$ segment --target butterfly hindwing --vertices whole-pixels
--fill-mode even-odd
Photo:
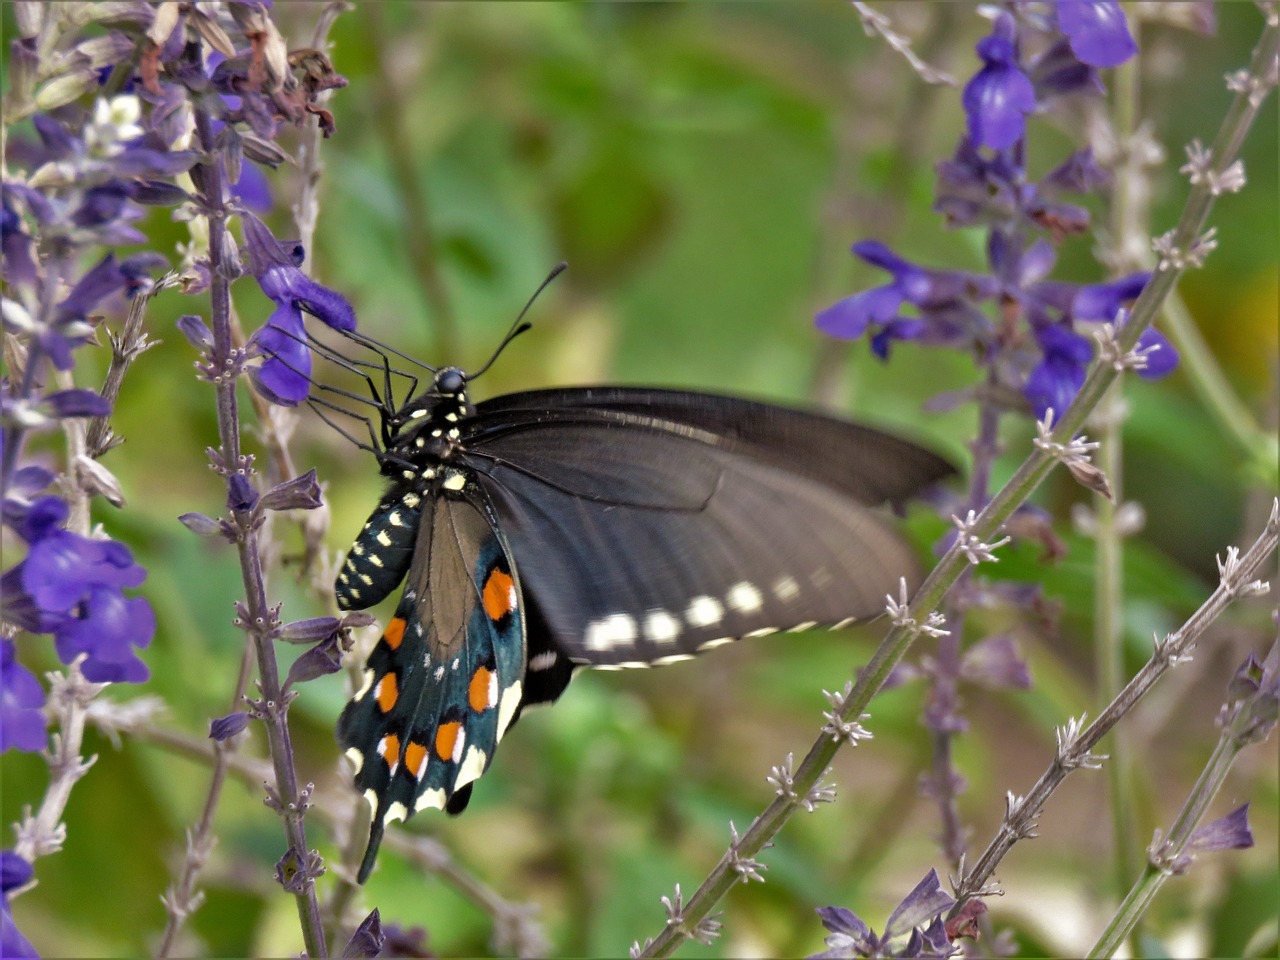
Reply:
[[[363,688],[344,710],[338,726],[338,739],[357,768],[356,787],[369,799],[373,812],[369,846],[358,877],[362,883],[371,870],[385,825],[431,806],[458,812],[465,804],[470,784],[483,773],[520,705],[525,662],[520,587],[503,540],[486,517],[487,505],[482,498],[436,497],[422,517],[404,595],[387,629],[367,660]]]

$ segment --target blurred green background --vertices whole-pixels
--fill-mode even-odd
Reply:
[[[331,58],[351,84],[331,99],[338,134],[323,145],[324,181],[313,269],[355,304],[363,330],[424,361],[474,368],[487,358],[538,281],[562,258],[571,266],[531,310],[534,326],[479,383],[480,396],[553,384],[614,381],[678,385],[824,404],[909,434],[964,464],[974,412],[925,413],[927,399],[974,382],[969,359],[906,344],[884,365],[859,344],[825,343],[812,327],[813,311],[883,278],[848,255],[850,242],[874,236],[918,263],[975,270],[984,264],[982,233],[945,231],[931,207],[934,162],[951,153],[963,122],[956,89],[927,88],[883,42],[867,38],[848,5],[788,2],[675,4],[369,3],[337,20]],[[525,715],[461,819],[425,814],[413,822],[506,899],[537,904],[555,955],[616,956],[662,928],[661,896],[692,888],[772,794],[764,776],[790,751],[803,754],[820,726],[824,689],[838,689],[869,656],[883,627],[759,640],[662,672],[580,675],[557,706]],[[202,450],[217,441],[211,390],[193,379],[193,353],[172,322],[208,304],[167,292],[154,302],[150,329],[165,342],[134,366],[114,421],[128,443],[106,457],[131,502],[95,515],[151,572],[145,588],[159,619],[147,687],[112,689],[110,697],[157,694],[170,704],[167,727],[200,739],[209,718],[227,713],[243,639],[229,622],[242,589],[233,552],[193,537],[174,518],[191,510],[217,515],[226,497]],[[879,929],[891,908],[939,858],[936,811],[916,790],[929,761],[919,683],[885,692],[872,706],[874,740],[840,756],[833,773],[841,799],[793,822],[765,855],[767,883],[737,888],[724,904],[725,935],[712,946],[685,945],[683,956],[794,956],[822,948],[815,906],[846,904]],[[88,737],[100,760],[72,797],[66,850],[38,862],[39,887],[13,904],[19,926],[50,955],[131,955],[148,951],[165,920],[159,899],[206,793],[207,768],[156,745]],[[1148,511],[1147,529],[1127,543],[1125,624],[1131,670],[1145,659],[1152,632],[1174,629],[1212,589],[1215,551],[1253,539],[1265,496],[1181,373],[1159,383],[1130,383],[1124,487]],[[1042,582],[1063,613],[1056,632],[1024,617],[974,619],[973,630],[1015,630],[1036,679],[1030,692],[963,691],[972,728],[955,746],[968,785],[960,809],[979,850],[999,823],[1006,790],[1024,793],[1052,756],[1054,724],[1098,707],[1091,675],[1092,543],[1070,531],[1069,508],[1088,497],[1060,471],[1039,492],[1070,552],[1051,566],[1029,544],[1008,548],[994,575]],[[1243,155],[1251,183],[1214,212],[1221,247],[1181,291],[1231,381],[1265,426],[1276,428],[1277,112],[1267,108]],[[1104,774],[1074,775],[1048,806],[1037,841],[1021,844],[998,872],[1005,896],[990,902],[997,927],[1015,930],[1019,955],[1076,954],[1090,943],[1112,908]],[[1164,891],[1151,913],[1152,954],[1236,956],[1264,920],[1275,930],[1277,781],[1274,741],[1244,754],[1212,816],[1252,800],[1256,848],[1205,857]],[[1266,605],[1240,605],[1128,720],[1140,798],[1137,847],[1170,821],[1208,755],[1228,677],[1273,632]],[[1183,200],[1182,143],[1213,137],[1229,99],[1221,77],[1244,63],[1261,22],[1252,4],[1220,4],[1216,37],[1160,26],[1143,31],[1143,113],[1169,154],[1151,179],[1154,233],[1171,227]],[[283,837],[257,786],[230,784],[217,819],[221,840],[201,881],[209,901],[191,922],[192,950],[222,956],[291,954],[301,947],[293,905],[270,879]],[[492,922],[452,886],[385,852],[361,899],[387,922],[421,926],[438,955],[488,954]],[[381,492],[373,460],[302,410],[292,446],[297,469],[318,468],[331,513],[328,549],[344,550]],[[967,80],[985,24],[967,4],[882,5],[927,60]],[[335,789],[344,778],[331,730],[344,699],[341,675],[308,684],[291,712],[302,778]],[[11,752],[2,761],[5,823],[43,793],[43,761]],[[273,572],[269,589],[289,620],[330,612],[287,563]],[[1078,138],[1040,119],[1032,123],[1032,171],[1056,165]],[[1087,237],[1065,243],[1056,276],[1081,282],[1102,278]],[[290,46],[307,46],[319,4],[276,4]],[[274,177],[277,235],[293,236],[288,209],[299,187],[286,168]],[[252,331],[271,306],[247,280],[234,287],[241,321]],[[1032,428],[1008,421],[999,480],[1024,456]],[[907,521],[924,555],[944,525],[918,508]],[[167,250],[185,234],[158,215],[148,225]],[[301,553],[298,529],[277,523],[286,561]],[[103,350],[80,356],[87,386],[106,365]],[[36,639],[19,645],[25,663],[53,668]],[[308,837],[329,858],[338,852],[316,819]]]

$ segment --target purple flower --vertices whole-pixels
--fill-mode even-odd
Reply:
[[[967,116],[970,137],[976,145],[999,149],[1009,148],[1023,138],[1025,130],[1025,116],[1036,109],[1034,86],[1018,64],[1015,21],[1009,13],[1002,12],[996,17],[992,34],[980,40],[975,49],[985,65],[967,84],[962,95],[962,103]]]
[[[81,668],[85,677],[94,682],[142,682],[150,675],[147,667],[135,656],[133,647],[147,647],[155,631],[155,617],[146,599],[124,597],[122,590],[138,586],[147,575],[124,545],[112,540],[91,540],[62,528],[67,506],[55,497],[44,497],[32,504],[17,532],[30,544],[26,558],[0,578],[0,596],[12,621],[33,632],[53,632],[59,658],[67,664],[83,653],[86,657]]]
[[[1192,833],[1188,843],[1188,850],[1193,853],[1209,852],[1230,849],[1246,849],[1254,846],[1254,839],[1248,823],[1248,802],[1227,815],[1201,826]]]
[[[941,312],[955,305],[976,286],[983,287],[982,280],[960,272],[930,270],[906,261],[877,241],[862,241],[853,245],[852,252],[862,259],[889,272],[893,278],[891,283],[850,296],[819,312],[815,317],[816,325],[828,334],[844,339],[855,339],[863,334],[872,323],[880,327],[878,343],[872,344],[882,358],[887,355],[888,339],[918,339],[926,332],[927,324],[918,319],[897,317],[897,312],[904,303],[911,304],[926,314]]]
[[[936,871],[931,870],[895,909],[888,920],[883,936],[879,936],[853,912],[843,907],[824,907],[817,910],[823,924],[831,933],[825,940],[828,950],[812,956],[809,960],[834,960],[872,956],[895,957],[946,958],[955,955],[950,936],[940,917],[957,902],[942,890]]]
[[[44,692],[35,676],[16,661],[15,644],[10,640],[2,640],[0,644],[0,753],[13,747],[30,752],[38,751],[46,745],[45,720],[43,712]]]
[[[1136,54],[1137,45],[1127,27],[1125,16],[1116,0],[1058,0],[1057,15],[1059,28],[1067,38],[1074,53],[1081,61],[1095,67],[1113,67],[1123,63]]]
[[[21,958],[38,958],[39,954],[17,928],[12,918],[9,906],[9,892],[30,882],[33,872],[31,864],[11,850],[0,851],[0,956],[17,960]]]
[[[267,360],[251,375],[256,385],[268,400],[286,406],[295,406],[307,397],[310,383],[311,357],[305,342],[306,335],[302,312],[310,313],[334,329],[345,331],[355,329],[356,318],[350,305],[342,295],[318,283],[299,270],[300,251],[285,248],[254,215],[245,213],[243,217],[245,240],[255,276],[264,293],[277,304],[277,308],[251,341]]]
[[[1066,411],[1084,381],[1086,369],[1092,357],[1092,345],[1089,340],[1064,326],[1055,324],[1038,331],[1037,339],[1043,351],[1043,358],[1032,371],[1024,388],[1025,395],[1031,403],[1037,419],[1042,419],[1047,409],[1052,408],[1059,417]]]

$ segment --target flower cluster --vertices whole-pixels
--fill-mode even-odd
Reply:
[[[824,941],[828,949],[813,956],[810,960],[842,960],[861,957],[887,957],[950,958],[963,952],[955,940],[976,937],[976,920],[986,910],[981,901],[969,900],[954,918],[944,920],[943,916],[955,906],[956,900],[943,890],[935,870],[931,870],[894,910],[887,921],[883,935],[879,935],[859,917],[847,908],[836,906],[821,908],[817,911],[824,926],[830,933]]]
[[[1052,17],[998,11],[991,31],[975,48],[983,64],[961,94],[968,126],[952,157],[939,164],[935,207],[951,226],[984,225],[988,231],[986,272],[931,269],[907,261],[876,240],[854,244],[853,254],[890,274],[890,282],[850,296],[816,314],[818,328],[843,340],[868,336],[873,353],[886,360],[894,340],[967,349],[994,373],[995,384],[1012,396],[1021,395],[1038,420],[1052,407],[1061,416],[1079,389],[1095,349],[1088,325],[1121,322],[1124,307],[1139,295],[1150,276],[1142,272],[1100,284],[1074,284],[1048,279],[1056,260],[1055,241],[1088,228],[1089,212],[1063,197],[1093,192],[1110,181],[1088,147],[1078,150],[1037,181],[1027,178],[1027,118],[1066,96],[1093,94],[1102,89],[1097,69],[1118,65],[1137,51],[1117,3],[1071,0],[1055,5]],[[1142,377],[1162,377],[1177,365],[1177,353],[1158,331],[1147,330],[1138,346],[1149,353]],[[1043,51],[1031,59],[1023,56],[1024,32],[1046,33]],[[995,320],[983,304],[994,304]]]
[[[5,262],[2,314],[6,340],[6,374],[0,384],[0,501],[7,545],[16,545],[0,583],[4,636],[0,643],[0,750],[42,751],[47,747],[45,693],[40,679],[20,662],[31,635],[51,635],[54,652],[92,684],[146,681],[150,672],[138,653],[152,641],[157,621],[148,600],[132,594],[147,577],[127,546],[90,527],[90,500],[98,492],[119,507],[119,485],[98,458],[114,444],[106,424],[128,367],[150,345],[142,327],[145,302],[165,288],[198,295],[208,289],[216,272],[229,279],[242,273],[235,239],[224,231],[217,251],[210,251],[210,220],[242,219],[254,275],[278,309],[264,330],[287,329],[300,340],[304,310],[343,330],[356,323],[347,301],[300,273],[301,248],[279,243],[249,209],[264,211],[271,205],[261,168],[276,168],[289,157],[273,140],[284,126],[314,121],[328,136],[334,119],[316,100],[322,91],[346,85],[319,50],[289,51],[270,15],[270,0],[233,0],[225,4],[82,4],[69,14],[54,4],[25,4],[16,10],[6,97],[5,173],[0,191],[0,244]],[[110,331],[111,364],[102,390],[71,386],[80,352],[100,346],[104,319],[124,307],[130,316],[121,333]],[[140,247],[149,241],[142,227],[149,207],[170,207],[173,219],[189,225],[191,241],[178,247],[182,262]],[[238,376],[247,357],[225,334],[216,347],[202,319],[184,317],[182,331],[201,340],[205,371]],[[274,350],[267,334],[254,343],[265,356],[267,397],[297,404],[307,393],[306,359],[273,374]],[[9,917],[7,896],[31,877],[31,864],[4,853],[4,956],[33,953]],[[40,435],[59,429],[72,438],[70,461],[61,472],[51,468],[52,448]],[[280,492],[262,510],[300,505]],[[67,747],[65,730],[54,751]]]

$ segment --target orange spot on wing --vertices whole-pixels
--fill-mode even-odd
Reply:
[[[511,575],[495,567],[490,573],[483,588],[483,605],[486,613],[492,621],[497,621],[511,612],[514,607],[514,582]]]
[[[456,721],[442,724],[437,729],[435,741],[435,751],[442,760],[451,761],[454,749],[461,727],[461,723]]]
[[[493,672],[486,667],[481,666],[475,671],[470,682],[468,694],[471,708],[478,713],[483,711],[493,706],[491,699],[491,692]]]
[[[389,767],[394,767],[399,760],[400,744],[398,736],[394,734],[387,734],[382,741],[381,755]]]
[[[395,673],[388,672],[379,680],[375,689],[376,702],[383,713],[388,713],[394,706],[398,697],[398,685]]]
[[[427,757],[427,749],[425,745],[411,741],[406,745],[404,761],[406,769],[417,779],[421,779],[421,773]]]
[[[393,617],[389,622],[382,638],[392,650],[397,650],[401,644],[406,626],[406,620],[400,617]]]

